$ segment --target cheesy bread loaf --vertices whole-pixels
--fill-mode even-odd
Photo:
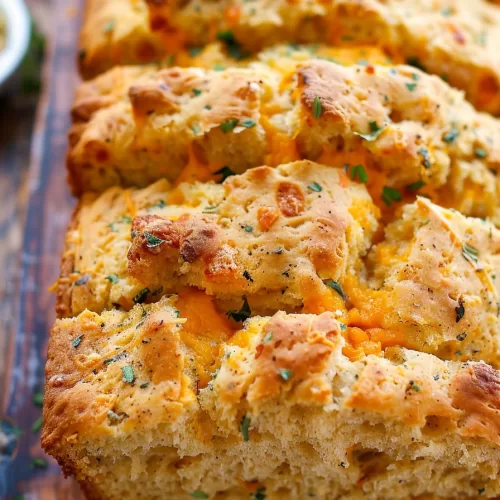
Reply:
[[[379,211],[362,182],[350,179],[342,169],[301,161],[275,168],[263,167],[252,169],[241,175],[228,177],[222,185],[207,183],[183,184],[171,190],[164,180],[140,191],[113,188],[101,195],[84,197],[76,214],[66,240],[62,273],[57,284],[58,312],[61,317],[75,316],[87,309],[97,312],[115,307],[129,310],[136,303],[155,302],[165,294],[180,293],[183,301],[188,300],[187,286],[204,291],[225,312],[267,315],[277,311],[316,313],[333,310],[349,325],[368,330],[374,341],[384,347],[400,345],[435,354],[443,359],[484,360],[500,369],[500,323],[498,317],[499,293],[495,278],[500,265],[500,231],[484,220],[465,217],[458,212],[444,209],[420,197],[383,229]]]
[[[208,319],[202,306],[183,312],[181,299],[174,296],[149,305],[136,304],[129,312],[114,310],[99,314],[86,311],[74,318],[58,320],[51,332],[44,411],[43,447],[60,462],[65,472],[76,476],[89,499],[158,498],[265,499],[344,498],[393,499],[424,498],[438,492],[440,498],[491,498],[500,494],[500,443],[498,422],[500,373],[483,362],[444,361],[435,356],[397,347],[387,349],[383,357],[373,352],[357,360],[351,357],[350,329],[330,311],[319,315],[275,313],[272,317],[252,317],[239,331],[226,330],[224,316]],[[200,372],[209,367],[212,377],[200,384]],[[196,323],[196,333],[187,326]]]
[[[498,120],[475,110],[458,92],[439,79],[407,66],[343,66],[327,60],[296,61],[290,57],[281,64],[254,63],[251,67],[211,71],[194,68],[171,68],[152,73],[148,68],[118,68],[83,86],[79,91],[73,111],[75,124],[70,135],[71,148],[67,159],[73,192],[101,191],[112,185],[144,186],[162,177],[177,182],[199,180],[222,180],[224,170],[239,173],[260,164],[275,165],[304,158],[336,166],[347,165],[349,177],[363,179],[376,203],[383,197],[383,185],[403,191],[416,191],[432,198],[436,203],[457,209],[467,215],[498,218],[496,201],[500,191],[496,175],[500,162],[500,128]]]
[[[149,62],[169,57],[185,47],[196,47],[218,39],[224,41],[228,53],[235,59],[243,59],[252,53],[276,43],[286,42],[381,46],[388,55],[400,54],[408,60],[432,73],[444,76],[452,85],[465,90],[468,99],[479,108],[497,114],[500,110],[500,61],[497,48],[499,39],[500,13],[497,7],[484,0],[391,0],[387,1],[373,0],[298,0],[292,2],[288,0],[227,0],[215,2],[206,0],[107,0],[88,0],[86,18],[81,35],[80,66],[85,77],[93,76],[115,65]]]

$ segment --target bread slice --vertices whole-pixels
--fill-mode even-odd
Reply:
[[[443,76],[453,85],[464,90],[469,98],[478,108],[497,114],[500,110],[500,71],[497,47],[499,38],[500,13],[496,7],[483,0],[467,0],[431,2],[427,0],[374,0],[363,2],[352,0],[338,0],[327,2],[319,0],[299,0],[292,3],[286,0],[228,1],[191,0],[187,1],[129,0],[88,0],[86,15],[80,38],[80,67],[86,77],[92,76],[114,65],[149,62],[172,56],[185,47],[196,47],[218,39],[223,40],[228,53],[236,60],[244,59],[251,53],[280,42],[323,43],[334,45],[370,45],[382,47],[388,55],[401,54],[408,60],[432,73]]]
[[[404,499],[436,494],[441,498],[492,498],[500,494],[499,447],[500,373],[486,363],[443,361],[434,356],[402,348],[387,348],[384,357],[370,352],[357,360],[351,359],[350,328],[339,322],[331,311],[318,315],[276,313],[271,317],[253,317],[237,333],[225,331],[215,310],[208,322],[203,308],[191,310],[187,318],[177,308],[182,301],[174,296],[150,305],[137,304],[130,312],[108,311],[98,314],[87,311],[74,318],[57,320],[50,337],[42,442],[45,450],[57,458],[65,473],[75,475],[89,499],[156,498],[270,499],[337,498]],[[207,381],[202,371],[208,366],[213,376]],[[195,333],[187,325],[202,325]],[[208,354],[200,349],[203,344],[209,346]]]
[[[164,180],[142,190],[111,189],[98,197],[84,197],[66,239],[62,273],[57,284],[59,316],[74,316],[87,309],[97,312],[114,307],[130,310],[135,303],[155,302],[168,293],[182,293],[182,302],[190,300],[190,286],[207,293],[221,309],[240,322],[253,314],[268,315],[278,310],[307,313],[334,311],[365,340],[377,342],[377,349],[400,345],[451,360],[483,360],[499,368],[500,324],[498,317],[499,290],[495,280],[500,268],[500,231],[489,222],[440,207],[421,197],[404,207],[382,231],[384,222],[363,183],[350,180],[342,169],[301,161],[273,168],[254,168],[241,175],[228,177],[222,185],[210,183],[183,184],[172,190]],[[352,351],[353,358],[364,352]]]
[[[58,311],[61,316],[74,316],[86,308],[98,312],[114,306],[130,309],[135,302],[157,300],[166,293],[178,292],[181,287],[195,286],[220,299],[227,309],[240,309],[244,296],[255,313],[264,313],[278,309],[295,310],[302,307],[305,299],[312,307],[319,308],[342,302],[336,292],[322,280],[340,281],[367,251],[378,224],[379,211],[373,203],[364,185],[350,180],[343,170],[303,161],[275,168],[263,167],[252,169],[240,176],[229,176],[223,185],[208,183],[183,184],[174,190],[164,180],[145,189],[131,191],[113,188],[98,197],[88,196],[83,198],[67,237],[62,274],[58,283]]]
[[[250,67],[213,71],[196,68],[172,68],[154,72],[147,69],[130,68],[116,69],[83,86],[78,94],[73,111],[75,118],[68,161],[71,182],[74,192],[99,191],[116,184],[144,186],[163,177],[176,182],[222,178],[221,169],[227,167],[236,174],[263,163],[272,166],[303,158],[337,166],[347,165],[349,177],[364,179],[374,200],[384,199],[384,185],[402,191],[398,198],[416,191],[431,197],[435,202],[477,217],[497,217],[498,182],[495,175],[500,162],[500,125],[495,118],[475,111],[460,93],[438,79],[406,66],[342,66],[326,60],[297,61],[288,59],[252,63]]]

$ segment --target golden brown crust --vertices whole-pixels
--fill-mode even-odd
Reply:
[[[484,363],[470,366],[463,370],[459,374],[453,381],[453,406],[464,411],[465,415],[461,422],[461,433],[466,436],[480,436],[500,444],[500,373]]]
[[[306,297],[311,297],[309,307],[317,310],[339,300],[333,290],[324,284],[324,280],[339,280],[365,252],[377,225],[378,210],[371,202],[365,188],[349,180],[343,171],[304,161],[275,168],[263,167],[252,169],[240,176],[229,176],[222,186],[210,184],[181,185],[177,190],[162,189],[159,184],[142,191],[112,190],[85,206],[77,231],[68,238],[65,253],[80,261],[80,274],[73,275],[73,281],[87,275],[86,281],[64,288],[59,295],[71,303],[70,316],[79,313],[86,307],[99,312],[116,304],[128,309],[139,292],[148,289],[147,301],[186,286],[195,286],[225,302],[228,308],[237,308],[245,295],[254,311],[264,312],[276,307],[294,310],[303,306]],[[274,211],[273,223],[262,228],[262,209]],[[61,276],[61,282],[64,286],[70,276]],[[217,194],[209,202],[210,188]]]
[[[344,331],[332,312],[315,315],[288,315],[281,312],[271,317],[253,318],[233,338],[221,343],[221,363],[210,384],[194,396],[196,384],[191,367],[191,356],[183,331],[186,319],[177,315],[173,298],[148,306],[137,305],[130,313],[108,312],[98,315],[86,312],[74,319],[58,320],[51,334],[42,440],[44,448],[58,459],[66,473],[75,474],[92,498],[124,496],[146,498],[159,494],[155,481],[131,480],[129,474],[146,473],[146,477],[166,480],[162,489],[180,497],[198,490],[209,496],[221,491],[233,491],[235,499],[245,497],[243,486],[257,483],[266,496],[275,500],[312,491],[321,498],[340,498],[346,494],[390,498],[391,470],[399,479],[399,498],[434,492],[438,483],[444,496],[452,497],[486,488],[490,497],[500,490],[496,470],[484,465],[499,455],[497,424],[499,372],[484,364],[442,361],[433,356],[403,349],[394,349],[384,357],[370,355],[353,363],[343,353],[347,342]],[[400,479],[426,462],[433,467],[432,480],[424,482]],[[275,451],[280,457],[279,463],[293,465],[307,484],[291,480],[286,468],[276,476]],[[204,471],[216,455],[221,473],[207,480]],[[147,459],[144,464],[139,460],[133,468],[124,464],[138,454]],[[253,471],[259,462],[261,469],[256,477]],[[467,458],[473,461],[470,467],[461,462]],[[369,457],[376,457],[377,467]],[[296,443],[292,454],[288,448]]]
[[[455,91],[438,79],[407,67],[357,66],[345,67],[326,61],[315,60],[292,65],[291,72],[281,73],[270,66],[256,63],[249,69],[232,69],[220,72],[174,68],[155,73],[134,85],[132,101],[119,90],[114,105],[98,109],[84,126],[78,121],[78,141],[73,140],[68,161],[73,191],[102,190],[112,184],[144,185],[166,175],[170,180],[220,179],[219,170],[225,166],[238,173],[260,164],[274,165],[300,158],[312,159],[335,166],[348,165],[348,176],[359,178],[355,166],[361,164],[366,170],[369,190],[375,202],[384,210],[383,185],[400,189],[402,201],[411,201],[417,192],[429,196],[437,203],[458,209],[467,215],[496,217],[497,181],[494,174],[500,164],[500,128],[496,119],[477,112]],[[272,222],[273,213],[262,214]],[[166,84],[169,90],[160,90]]]
[[[287,0],[257,1],[250,5],[243,0],[214,2],[193,0],[187,2],[175,1],[165,5],[140,0],[133,2],[119,0],[103,3],[95,0],[89,4],[81,39],[82,54],[81,67],[85,76],[95,74],[112,65],[158,60],[174,53],[183,47],[202,45],[221,37],[226,40],[228,52],[239,59],[249,51],[254,52],[278,42],[323,43],[348,46],[365,45],[380,46],[389,54],[402,53],[404,57],[418,65],[424,65],[429,72],[444,76],[453,85],[466,91],[468,97],[478,108],[497,114],[500,108],[500,92],[498,58],[496,51],[500,15],[498,8],[483,0],[471,2],[467,0],[431,2],[424,0],[392,0],[388,2],[339,0],[328,2],[299,0],[290,5]]]

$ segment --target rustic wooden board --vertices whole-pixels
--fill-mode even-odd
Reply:
[[[6,340],[6,352],[0,352],[3,378],[0,382],[0,423],[4,431],[12,434],[12,426],[22,429],[22,434],[11,441],[11,445],[0,458],[0,498],[15,498],[17,494],[33,500],[82,499],[78,486],[71,480],[64,479],[56,462],[44,455],[40,447],[40,432],[31,430],[42,411],[33,401],[33,394],[43,388],[44,368],[49,328],[54,320],[54,299],[46,290],[59,274],[59,258],[66,226],[74,204],[65,182],[65,170],[66,136],[69,125],[69,111],[77,78],[75,63],[77,37],[82,9],[83,0],[53,0],[52,14],[53,18],[52,38],[45,70],[46,90],[41,98],[32,143],[32,161],[29,172],[28,195],[29,199],[22,245],[17,259],[13,259],[12,266],[20,265],[16,299],[8,312],[13,321],[6,323],[6,331],[0,333]],[[39,458],[41,467],[33,467],[33,459]]]

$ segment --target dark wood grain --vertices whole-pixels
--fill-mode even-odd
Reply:
[[[59,270],[59,258],[66,226],[74,203],[66,186],[64,161],[66,149],[66,135],[69,125],[69,111],[77,78],[75,66],[76,42],[82,6],[80,0],[51,0],[52,36],[45,69],[46,90],[40,100],[31,146],[31,162],[27,180],[24,169],[12,172],[22,155],[28,156],[30,129],[15,131],[16,116],[10,118],[12,138],[0,144],[8,144],[0,152],[0,198],[11,211],[0,218],[0,252],[1,274],[0,314],[3,318],[0,327],[0,359],[3,375],[0,385],[0,417],[6,431],[10,422],[22,429],[23,433],[17,440],[12,457],[0,456],[0,498],[11,498],[20,493],[31,499],[79,499],[81,495],[73,480],[64,480],[56,463],[44,455],[40,448],[39,433],[31,430],[33,423],[39,418],[41,411],[32,401],[33,393],[42,388],[48,333],[54,318],[54,299],[46,290],[57,277]],[[33,458],[41,458],[47,461],[47,468],[31,468]],[[27,205],[24,229],[21,235],[20,225],[11,223],[23,219],[25,201]]]

